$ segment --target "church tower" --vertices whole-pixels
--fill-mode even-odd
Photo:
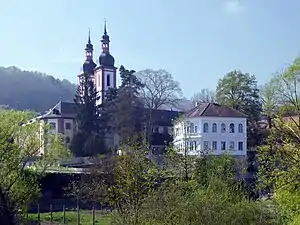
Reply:
[[[110,41],[109,37],[107,33],[106,25],[106,21],[104,24],[104,33],[101,40],[102,46],[102,51],[99,57],[99,66],[94,69],[95,83],[96,89],[99,93],[100,95],[100,99],[98,103],[97,102],[98,105],[102,103],[105,99],[105,95],[107,90],[110,88],[116,88],[116,69],[117,69],[114,65],[115,61],[114,57],[110,54],[109,45]]]
[[[88,43],[86,44],[85,53],[85,62],[84,62],[82,67],[83,73],[78,76],[79,82],[79,86],[81,83],[81,79],[82,81],[83,77],[85,74],[90,76],[92,80],[93,78],[94,80],[94,69],[95,69],[97,65],[94,63],[93,58],[93,46],[91,42],[90,34],[90,30],[89,32],[88,39]]]

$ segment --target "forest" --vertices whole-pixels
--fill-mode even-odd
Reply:
[[[25,71],[13,66],[11,67],[0,67],[0,108],[10,108],[18,110],[23,110],[28,109],[40,113],[42,113],[54,106],[59,100],[66,101],[72,101],[76,90],[76,85],[71,83],[66,79],[61,80],[49,75],[44,74],[39,72]]]

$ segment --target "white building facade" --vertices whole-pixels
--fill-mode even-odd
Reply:
[[[199,155],[207,153],[214,155],[228,154],[238,156],[246,156],[247,152],[247,117],[238,111],[228,107],[213,103],[201,103],[191,110],[181,119],[174,125],[174,145],[180,153],[186,153],[190,155]]]

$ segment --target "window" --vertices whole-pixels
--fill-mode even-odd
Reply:
[[[65,128],[66,130],[70,130],[71,128],[71,123],[67,122],[66,124],[65,122]]]
[[[226,141],[221,141],[221,150],[224,151],[226,150]]]
[[[164,131],[164,127],[160,127],[162,126],[158,127],[158,133],[163,133]]]
[[[195,126],[195,133],[199,132],[197,130],[197,126]]]
[[[204,150],[208,150],[209,148],[209,142],[208,141],[204,141],[203,146],[204,146]]]
[[[66,137],[65,140],[66,144],[69,144],[70,142],[70,137]]]
[[[208,123],[204,123],[203,127],[203,131],[204,133],[208,133],[209,129]]]
[[[52,122],[48,123],[50,124],[50,128],[52,129],[56,129],[56,123]]]
[[[107,86],[109,87],[110,85],[110,76],[111,75],[107,74],[106,77]]]
[[[217,132],[217,124],[215,123],[213,123],[212,127],[212,131],[213,133]]]
[[[194,149],[194,142],[190,142],[190,148],[189,148],[192,152]]]
[[[175,130],[175,134],[173,135],[178,136],[179,136],[179,128],[176,128]]]
[[[238,127],[238,131],[239,133],[243,133],[243,124],[239,124]]]
[[[243,142],[238,142],[238,149],[239,151],[243,151]]]
[[[186,129],[186,133],[190,133],[190,126],[187,126]]]
[[[156,125],[153,129],[154,134],[155,133],[159,133],[159,127],[157,126]]]
[[[224,133],[226,132],[226,127],[225,123],[222,123],[221,126],[221,132]]]
[[[192,122],[190,125],[190,132],[193,133],[194,133],[194,124]]]
[[[217,149],[217,141],[213,141],[212,144],[212,148],[215,152]]]
[[[234,143],[235,145],[234,141],[230,141],[229,144],[229,148],[230,150],[234,150],[234,146],[235,148]]]
[[[229,126],[229,133],[234,133],[235,131],[235,127],[233,123],[232,122]]]

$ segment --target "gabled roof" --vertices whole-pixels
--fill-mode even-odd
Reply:
[[[74,114],[76,113],[75,108],[75,103],[71,102],[64,102],[60,101],[57,105],[55,105],[53,109],[57,109],[61,114]]]
[[[73,116],[76,114],[75,108],[75,104],[72,102],[63,102],[61,101],[58,103],[52,108],[49,111],[42,115],[42,118],[51,117],[55,116],[56,117]]]
[[[199,103],[196,107],[187,112],[186,115],[188,117],[237,117],[246,118],[247,116],[240,112],[239,111],[227,106],[220,105],[216,103]]]

